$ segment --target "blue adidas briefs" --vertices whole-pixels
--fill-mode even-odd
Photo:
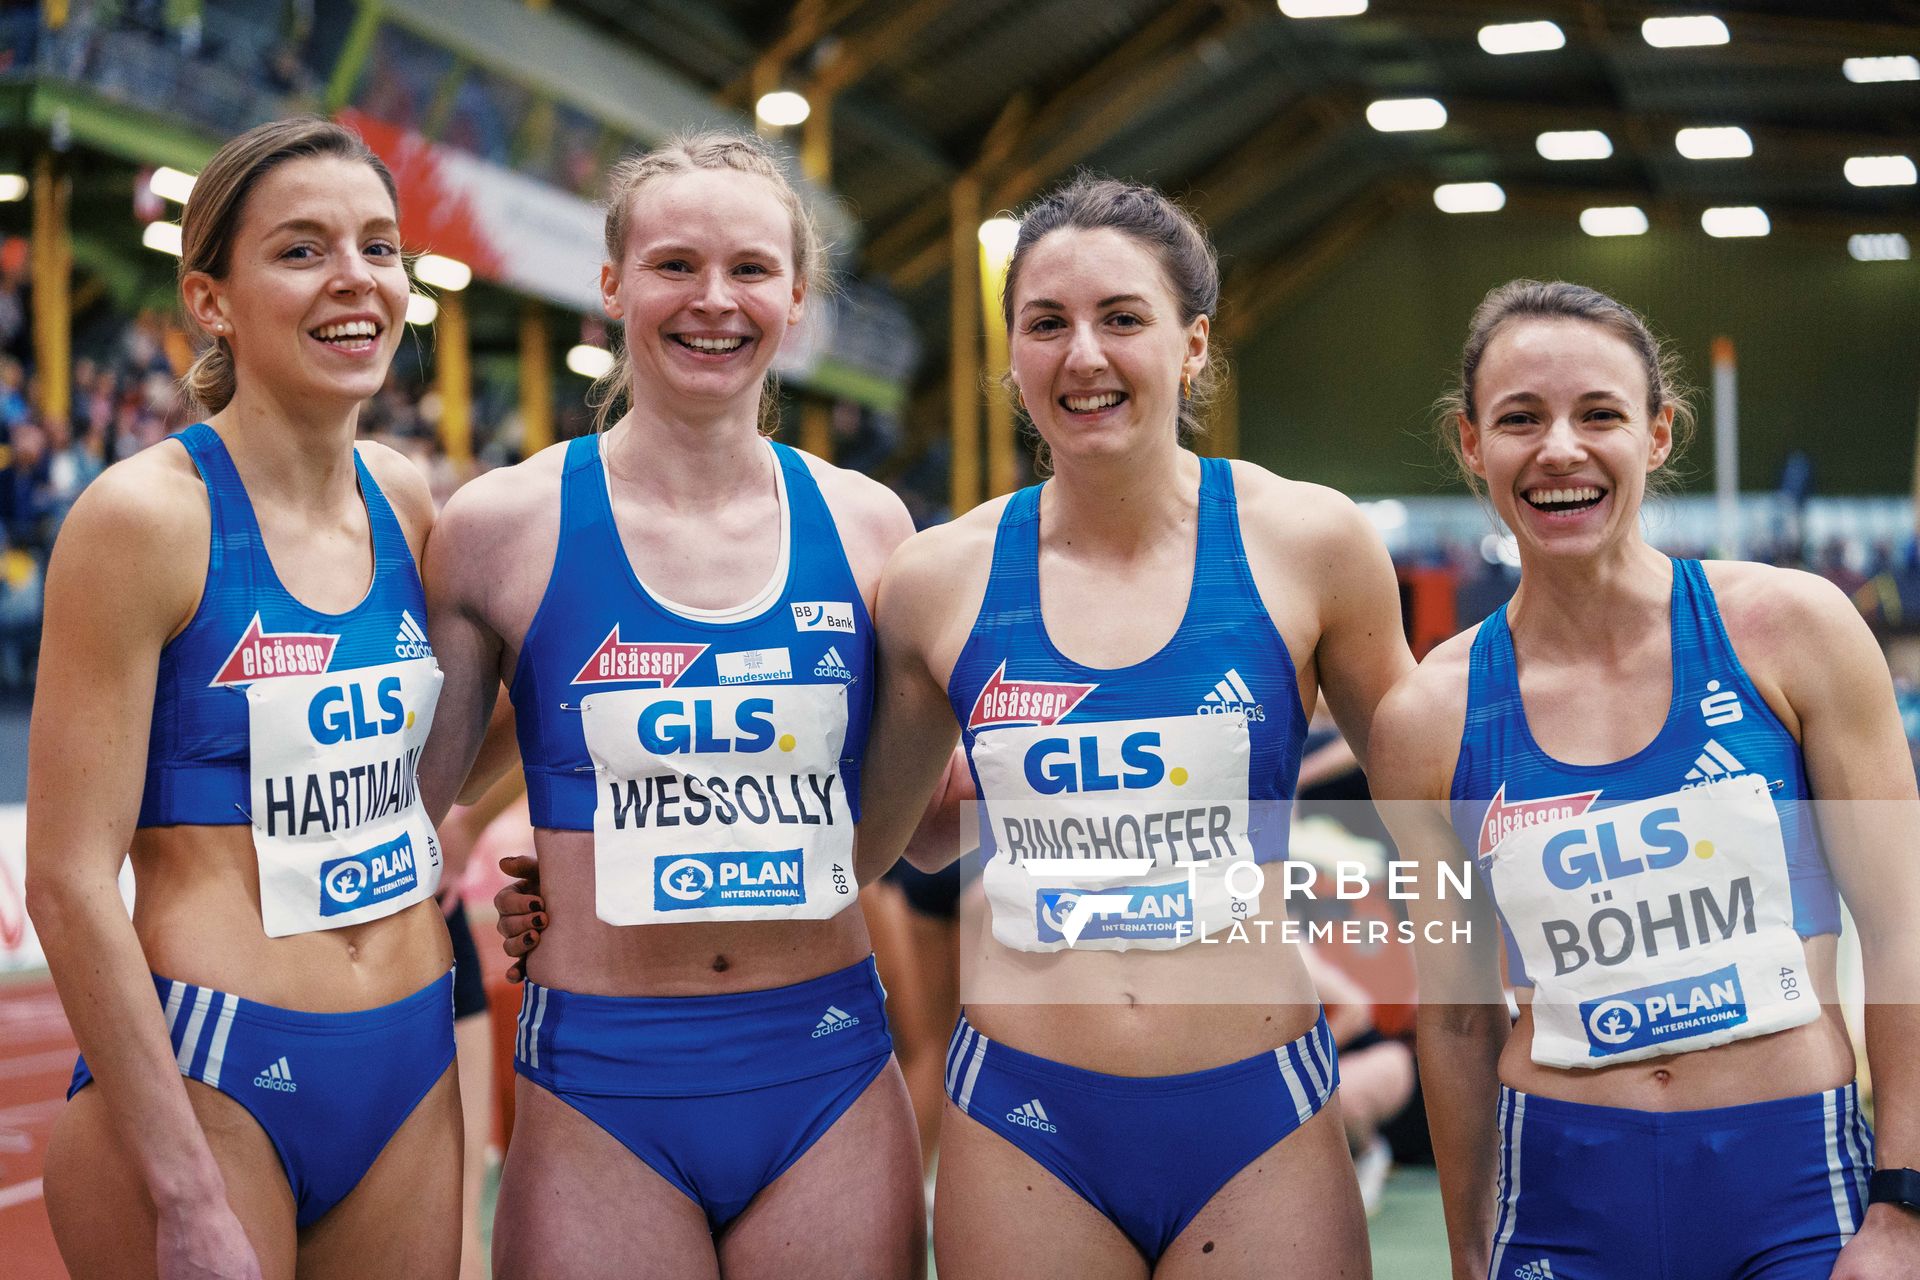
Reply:
[[[526,982],[515,1053],[516,1071],[581,1112],[702,1208],[717,1233],[817,1142],[880,1073],[892,1056],[892,1043],[884,1015],[884,992],[871,956],[847,968],[798,984],[764,990],[690,997],[619,997],[579,994]]]
[[[274,1144],[294,1196],[297,1227],[311,1226],[353,1190],[412,1111],[454,1062],[451,972],[398,1002],[366,1010],[334,1014],[287,1010],[182,982],[154,976],[181,1074],[211,1086],[244,1106]],[[68,1092],[69,1099],[94,1078],[81,1057]]]
[[[1501,1090],[1499,1196],[1489,1280],[1828,1280],[1838,1254],[1864,1217],[1867,1181],[1873,1167],[1873,1136],[1859,1108],[1857,1086],[1822,1093],[1718,1109],[1661,1113],[1592,1106]]]
[[[1157,1260],[1205,1205],[1234,1175],[1312,1118],[1330,1099],[1339,1082],[1335,1045],[1323,1014],[1306,1034],[1268,1053],[1199,1072],[1157,1077],[1120,1077],[1061,1064],[991,1041],[972,1026],[962,1014],[950,1045],[945,1080],[948,1095],[960,1110],[1009,1141],[1114,1222],[1151,1263]]]

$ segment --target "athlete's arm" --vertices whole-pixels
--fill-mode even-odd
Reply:
[[[1455,753],[1465,715],[1465,671],[1444,649],[1399,683],[1381,703],[1373,721],[1370,782],[1377,806],[1403,859],[1416,864],[1415,895],[1405,903],[1416,932],[1415,955],[1419,985],[1416,1045],[1456,1280],[1485,1280],[1494,1224],[1497,1147],[1498,1060],[1511,1028],[1498,965],[1497,925],[1467,854],[1453,832],[1446,807]],[[1456,886],[1471,885],[1475,896],[1463,900]]]
[[[438,823],[460,796],[486,738],[501,680],[503,643],[493,617],[503,566],[525,563],[530,557],[544,568],[551,559],[514,542],[524,500],[514,497],[521,488],[507,480],[507,470],[481,475],[453,495],[442,512],[427,545],[423,574],[428,606],[428,633],[444,677],[432,729],[419,766],[420,788],[430,818]]]
[[[31,728],[28,777],[27,902],[66,1013],[124,1151],[133,1161],[157,1212],[159,1275],[257,1276],[260,1270],[244,1231],[226,1200],[224,1179],[189,1102],[141,947],[118,889],[118,874],[135,832],[143,786],[159,655],[168,638],[188,623],[204,586],[204,559],[184,552],[209,545],[211,523],[204,490],[189,472],[168,463],[169,444],[111,468],[82,493],[60,532],[46,576],[43,642]]]
[[[1920,927],[1920,802],[1886,664],[1866,624],[1838,588],[1809,574],[1778,572],[1768,575],[1770,616],[1763,626],[1775,629],[1765,651],[1777,657],[1779,686],[1798,719],[1803,755],[1832,872],[1859,929],[1866,993],[1866,1047],[1874,1084],[1876,1165],[1881,1168],[1920,1167]],[[1832,1274],[1838,1280],[1920,1276],[1920,1214],[1891,1205],[1875,1205]]]
[[[863,885],[879,877],[899,858],[923,820],[934,810],[929,803],[947,773],[959,733],[936,667],[954,624],[956,568],[952,557],[959,538],[953,526],[943,526],[912,537],[893,554],[882,575],[875,611],[879,661],[874,713],[863,780],[863,808],[856,854],[858,878]],[[915,864],[930,872],[958,857],[957,838],[950,851],[940,849],[936,840],[922,840],[916,850]]]

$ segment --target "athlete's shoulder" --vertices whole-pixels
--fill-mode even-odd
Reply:
[[[1246,460],[1235,460],[1231,463],[1236,499],[1244,534],[1255,538],[1281,540],[1297,548],[1302,540],[1330,546],[1351,546],[1350,538],[1359,534],[1377,542],[1377,535],[1362,509],[1350,497],[1331,487],[1287,478]]]
[[[486,472],[467,482],[451,496],[435,522],[429,548],[430,577],[458,578],[477,589],[504,573],[513,573],[528,565],[538,565],[543,574],[551,563],[559,525],[559,500],[566,445],[556,444],[515,465]]]
[[[983,571],[990,565],[1000,519],[1012,495],[1008,495],[993,499],[951,520],[917,532],[903,543],[889,563],[887,573],[889,581],[913,581],[925,578],[935,583],[977,568]]]
[[[381,442],[365,440],[356,443],[356,450],[411,539],[419,543],[431,528],[434,517],[434,505],[429,484],[417,465],[406,455]]]
[[[81,492],[63,523],[53,551],[48,580],[87,582],[87,593],[129,611],[147,611],[166,623],[163,635],[191,614],[205,581],[211,533],[211,508],[207,489],[182,444],[164,440],[109,467]]]
[[[1430,799],[1443,797],[1448,790],[1465,725],[1469,695],[1469,666],[1472,647],[1479,628],[1475,625],[1438,645],[1384,695],[1375,713],[1370,738],[1370,777],[1376,772],[1375,795],[1383,799]]]
[[[903,500],[888,486],[864,474],[838,466],[803,451],[796,451],[806,464],[831,513],[844,545],[851,558],[870,561],[875,569],[914,532],[913,521]]]
[[[979,613],[991,569],[994,540],[999,518],[1009,499],[1002,496],[947,522],[921,531],[904,541],[888,561],[882,579],[880,607],[885,619],[883,638],[888,627],[937,646],[936,637],[956,634],[962,618],[969,622]]]
[[[1853,665],[1878,678],[1885,662],[1855,604],[1835,583],[1810,572],[1743,561],[1702,562],[1725,630],[1749,676],[1765,687],[1777,681],[1783,688],[1800,683],[1795,677],[1823,676],[1838,666]]]

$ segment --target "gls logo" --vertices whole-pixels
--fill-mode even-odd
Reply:
[[[1100,737],[1088,734],[1078,738],[1050,737],[1037,740],[1028,750],[1023,764],[1027,781],[1037,793],[1050,795],[1071,792],[1151,788],[1166,778],[1166,764],[1158,752],[1162,740],[1159,731],[1140,731],[1129,734],[1119,745],[1120,773],[1104,772]]]
[[[1570,891],[1624,877],[1675,867],[1685,861],[1691,849],[1689,838],[1674,825],[1678,820],[1678,808],[1668,807],[1651,811],[1642,819],[1638,835],[1645,850],[1643,856],[1623,853],[1613,821],[1599,822],[1592,830],[1578,829],[1563,832],[1549,839],[1542,852],[1543,866],[1548,881],[1558,888]],[[1701,857],[1710,856],[1712,850],[1702,842]]]
[[[759,753],[774,747],[778,735],[771,719],[773,700],[766,698],[743,699],[735,708],[733,729],[725,733],[716,730],[714,702],[707,699],[664,699],[650,703],[640,714],[637,724],[638,739],[645,749],[657,755],[681,753]]]
[[[400,697],[401,679],[390,675],[379,682],[374,693],[379,719],[368,716],[363,687],[358,684],[326,687],[316,694],[309,705],[309,727],[315,741],[325,746],[396,733],[410,726],[414,717],[405,708]]]

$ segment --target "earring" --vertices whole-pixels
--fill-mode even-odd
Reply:
[[[1023,391],[1016,387],[1016,396],[1020,409],[1024,412],[1028,412],[1028,408],[1025,400]]]
[[[1181,381],[1183,399],[1191,399],[1193,392],[1191,375],[1183,373]]]

